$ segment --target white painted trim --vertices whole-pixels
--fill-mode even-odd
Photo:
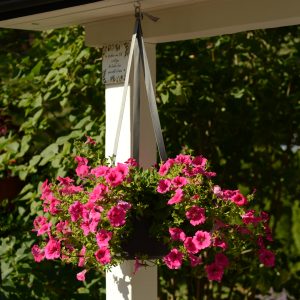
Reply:
[[[160,18],[159,22],[154,22],[145,17],[143,23],[143,29],[145,40],[150,43],[158,43],[191,39],[196,38],[212,36],[223,34],[228,34],[255,29],[270,28],[291,25],[300,24],[300,0],[253,0],[249,1],[235,0],[208,0],[210,1],[199,2],[178,7],[173,7],[166,9],[149,11],[155,16]],[[90,46],[100,46],[111,41],[112,39],[123,40],[128,39],[131,33],[131,28],[133,20],[133,16],[122,16],[117,18],[88,23],[85,24],[86,32],[86,43]]]

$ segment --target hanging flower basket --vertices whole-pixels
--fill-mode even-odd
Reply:
[[[77,166],[73,176],[63,178],[59,177],[53,181],[46,180],[41,187],[41,197],[44,214],[36,217],[33,230],[42,241],[32,247],[32,253],[36,262],[58,259],[84,268],[76,277],[80,280],[84,280],[86,271],[92,268],[105,270],[129,258],[139,261],[154,258],[154,263],[167,265],[171,269],[179,269],[183,265],[200,268],[209,280],[221,281],[224,274],[229,270],[253,264],[273,267],[275,263],[275,256],[269,248],[272,237],[268,223],[270,218],[266,212],[260,212],[250,208],[255,195],[244,196],[239,190],[224,189],[214,184],[212,179],[217,175],[210,171],[207,160],[202,156],[193,156],[180,154],[156,167],[146,170],[141,169],[132,158],[115,166],[108,160],[99,158],[92,144],[82,146],[83,154],[75,157]]]

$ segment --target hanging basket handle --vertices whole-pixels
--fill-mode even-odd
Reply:
[[[167,155],[165,147],[158,113],[153,85],[147,56],[144,43],[141,25],[142,14],[139,7],[136,7],[136,20],[132,37],[125,79],[124,87],[118,121],[115,141],[113,151],[113,155],[116,156],[119,142],[121,129],[124,113],[128,89],[130,72],[133,58],[135,63],[133,102],[133,157],[139,162],[140,122],[140,68],[142,67],[144,75],[145,86],[151,118],[160,157],[162,161],[167,161]]]

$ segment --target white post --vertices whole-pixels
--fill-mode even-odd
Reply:
[[[114,268],[106,274],[106,300],[153,300],[157,299],[157,266],[153,267],[141,268],[134,276],[134,260],[129,260]],[[145,91],[143,87],[141,101],[141,124],[140,133],[141,137],[140,148],[140,165],[146,168],[152,165],[156,162],[156,146],[154,134]],[[123,89],[123,85],[108,85],[105,92],[106,110],[106,156],[112,156],[114,142],[122,96]],[[116,160],[120,162],[126,161],[131,156],[131,127],[132,121],[131,96],[131,90],[129,86],[127,99],[120,137],[119,146]],[[155,44],[145,44],[152,76],[153,83],[155,84],[156,64]]]

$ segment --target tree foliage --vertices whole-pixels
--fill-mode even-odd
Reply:
[[[233,281],[218,285],[212,286],[197,274],[188,271],[168,272],[164,269],[160,270],[160,299],[166,299],[171,295],[178,299],[201,299],[205,294],[209,300],[222,294],[230,294],[235,299],[253,298],[255,293],[267,291],[271,286],[280,291],[284,286],[294,297],[299,298],[300,254],[300,233],[299,229],[300,189],[297,176],[300,170],[299,132],[300,102],[300,52],[300,26],[263,30],[175,43],[162,44],[157,46],[158,70],[157,97],[168,153],[172,157],[180,151],[187,152],[191,149],[208,157],[218,175],[217,179],[223,187],[234,188],[229,182],[239,182],[239,188],[246,192],[256,191],[257,206],[270,211],[272,215],[272,228],[275,235],[277,251],[277,268],[274,276],[267,272],[260,279],[238,271]],[[6,30],[0,30],[0,148],[0,178],[18,176],[23,182],[24,188],[16,199],[0,200],[0,250],[1,268],[0,299],[76,299],[82,297],[99,299],[105,292],[103,277],[95,273],[96,279],[83,287],[76,283],[69,267],[44,263],[35,265],[29,251],[34,238],[31,234],[34,200],[38,198],[37,185],[46,177],[66,174],[73,163],[73,140],[87,134],[93,136],[103,147],[104,135],[104,96],[100,78],[101,54],[98,50],[84,47],[84,32],[80,27],[39,33]]]

